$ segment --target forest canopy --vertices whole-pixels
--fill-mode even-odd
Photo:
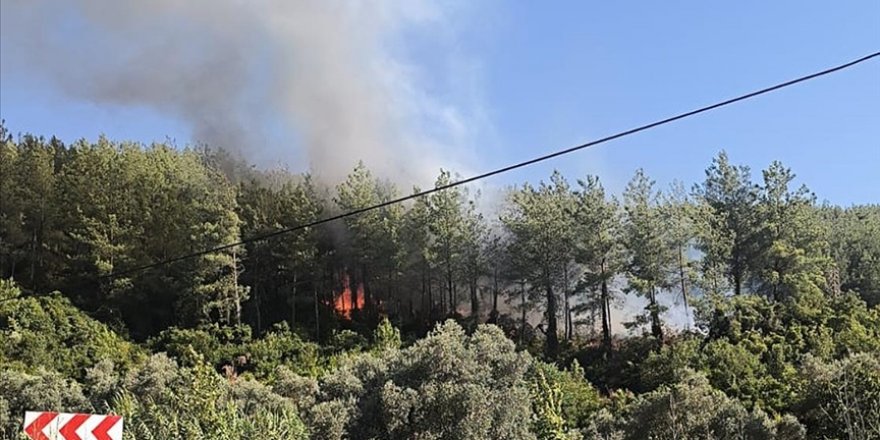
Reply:
[[[333,222],[202,254],[198,252],[388,201],[407,193],[360,164],[341,182],[324,182],[282,169],[260,170],[224,151],[111,141],[65,143],[31,135],[13,136],[1,128],[0,155],[0,435],[16,439],[24,410],[115,412],[126,417],[126,438],[502,439],[797,438],[880,439],[880,204],[842,207],[819,202],[806,186],[794,187],[795,172],[776,161],[759,173],[731,162],[723,150],[709,164],[703,181],[663,188],[639,169],[621,194],[610,195],[597,175],[567,177],[555,171],[546,181],[510,186],[498,213],[482,210],[477,192],[457,187]],[[456,180],[454,172],[441,170],[436,186]],[[132,269],[194,253],[199,255],[139,270]],[[637,314],[622,314],[622,302],[640,305]]]

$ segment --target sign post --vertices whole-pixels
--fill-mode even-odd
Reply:
[[[24,423],[24,432],[33,440],[122,440],[123,421],[121,416],[113,415],[98,415],[45,412],[29,412],[25,412]]]

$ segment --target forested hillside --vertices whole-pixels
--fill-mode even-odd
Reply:
[[[704,180],[661,187],[639,169],[621,195],[609,194],[597,176],[550,175],[546,181],[507,188],[499,212],[482,210],[479,195],[461,186],[333,222],[256,240],[249,239],[384,202],[420,189],[397,187],[360,164],[341,182],[325,182],[281,169],[260,170],[223,151],[100,140],[70,143],[28,135],[15,137],[0,129],[0,435],[19,439],[24,410],[113,412],[124,415],[127,439],[713,439],[880,439],[880,204],[842,207],[819,202],[806,187],[794,187],[794,172],[776,161],[758,173],[730,162],[723,151],[707,167]],[[621,314],[621,303],[647,304],[634,316]],[[435,185],[442,186],[457,179],[451,171],[440,171]],[[684,319],[671,317],[670,303],[683,310]],[[199,251],[245,240],[210,254]]]

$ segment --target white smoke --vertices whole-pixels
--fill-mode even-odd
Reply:
[[[484,123],[477,101],[466,91],[454,90],[457,84],[473,88],[473,78],[466,77],[473,69],[456,69],[461,63],[454,28],[467,5],[451,3],[440,6],[422,1],[372,2],[337,0],[184,0],[121,1],[117,0],[3,0],[0,25],[2,30],[3,70],[16,69],[44,76],[71,97],[104,105],[143,106],[183,121],[191,131],[193,141],[240,151],[264,164],[281,161],[298,168],[308,168],[290,160],[307,160],[310,168],[323,177],[338,181],[362,158],[377,173],[404,183],[428,183],[441,166],[463,169],[458,165],[469,162],[476,125]],[[427,84],[428,71],[407,56],[408,38],[429,39],[439,52],[430,55],[444,71],[433,76],[448,76],[439,93]]]

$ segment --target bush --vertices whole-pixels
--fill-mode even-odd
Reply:
[[[228,439],[259,438],[273,440],[308,438],[305,426],[299,418],[292,403],[272,392],[267,387],[252,381],[242,381],[231,383],[225,380],[204,363],[200,363],[191,368],[176,369],[174,375],[164,368],[174,365],[166,356],[158,355],[127,379],[125,388],[111,404],[111,408],[127,419],[125,439]]]
[[[124,340],[103,324],[90,318],[59,294],[41,297],[21,297],[17,286],[11,281],[0,280],[0,298],[6,298],[0,302],[0,358],[5,367],[31,371],[41,368],[51,369],[76,380],[83,380],[87,370],[103,360],[110,360],[122,370],[143,357],[143,351],[133,344]]]
[[[537,367],[532,380],[532,407],[533,411],[532,426],[539,440],[579,440],[581,437],[577,430],[569,430],[564,416],[563,404],[564,394],[559,383],[555,381],[548,380],[545,371],[555,369],[553,368]]]
[[[320,381],[319,403],[306,413],[314,438],[319,439],[487,439],[535,439],[525,421],[531,418],[530,390],[525,375],[533,360],[528,354],[516,352],[514,344],[495,326],[479,326],[471,337],[455,322],[447,321],[413,346],[400,350],[389,348],[375,354],[367,353],[353,354],[340,358],[340,367]]]
[[[668,385],[676,383],[684,379],[688,369],[694,369],[699,366],[701,358],[701,342],[698,338],[690,337],[683,338],[674,340],[672,344],[663,346],[660,350],[649,353],[646,359],[640,364],[639,369],[640,382],[647,391],[652,391],[663,385]]]
[[[880,353],[860,353],[841,360],[827,363],[812,357],[808,357],[801,372],[802,388],[800,401],[797,406],[812,438],[838,438],[859,439],[880,438]]]
[[[169,328],[148,342],[153,351],[164,352],[185,366],[191,367],[204,360],[219,370],[224,366],[230,368],[229,373],[237,375],[247,372],[260,379],[270,379],[277,366],[284,365],[301,374],[316,377],[324,371],[325,363],[318,345],[304,341],[296,334],[292,332],[285,322],[277,324],[260,338],[254,339],[248,326],[238,326],[226,327],[213,324],[201,326],[193,329]]]
[[[586,380],[584,371],[577,360],[573,360],[570,370],[559,370],[554,365],[536,361],[528,375],[533,388],[547,391],[533,395],[533,403],[540,402],[544,399],[548,398],[548,394],[558,394],[559,415],[563,418],[564,425],[574,428],[581,429],[588,426],[592,417],[604,404],[598,391]]]
[[[56,372],[39,369],[33,374],[10,370],[0,370],[0,433],[3,438],[15,438],[22,429],[22,417],[25,411],[88,412],[92,407],[83,394],[81,387],[76,382],[66,378]]]
[[[710,386],[707,379],[701,374],[691,373],[682,381],[670,386],[663,386],[652,392],[640,396],[625,409],[621,430],[625,439],[638,440],[674,438],[727,439],[784,439],[788,440],[804,438],[804,428],[790,417],[774,421],[759,409],[749,413],[742,404]]]

